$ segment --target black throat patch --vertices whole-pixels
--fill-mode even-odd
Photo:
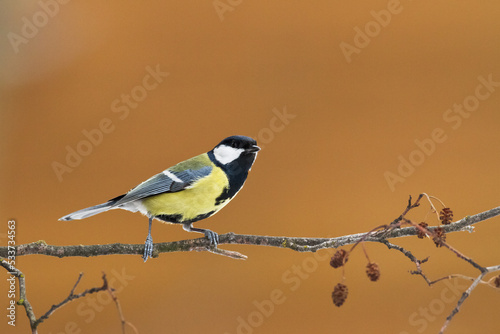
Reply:
[[[216,166],[220,167],[224,171],[228,178],[229,182],[229,187],[225,189],[221,195],[215,200],[215,205],[220,205],[223,201],[232,199],[241,188],[246,180],[249,171],[255,159],[256,155],[254,154],[248,154],[242,153],[239,158],[227,164],[222,164],[218,162],[211,150],[208,154],[210,159]]]

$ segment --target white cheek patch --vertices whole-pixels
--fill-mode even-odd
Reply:
[[[222,145],[214,149],[214,155],[216,160],[222,164],[226,164],[231,162],[235,160],[240,156],[243,151],[244,153],[244,149],[240,148],[234,148],[226,145]]]

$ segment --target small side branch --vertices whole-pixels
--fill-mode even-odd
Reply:
[[[488,267],[483,267],[445,242],[442,242],[441,245],[447,248],[454,253],[460,258],[468,263],[480,271],[480,274],[475,278],[468,277],[460,274],[454,274],[442,277],[431,281],[424,272],[421,266],[423,263],[427,262],[428,258],[421,260],[419,260],[409,251],[400,246],[393,244],[386,240],[381,240],[380,242],[386,245],[390,249],[394,249],[399,251],[413,262],[415,263],[417,270],[410,271],[411,274],[421,276],[429,286],[431,286],[441,281],[454,278],[459,278],[468,280],[472,282],[468,289],[463,293],[456,306],[451,312],[447,318],[440,331],[439,334],[443,334],[449,325],[454,316],[459,312],[462,305],[476,287],[481,283],[489,285],[493,285],[489,282],[483,281],[483,278],[488,274],[493,272],[500,271],[500,265]]]
[[[475,278],[473,282],[465,292],[463,293],[456,306],[447,318],[440,331],[439,334],[442,334],[448,327],[451,321],[455,315],[459,312],[461,307],[465,301],[470,295],[475,288],[481,283],[483,282],[482,280],[486,274],[494,272],[500,271],[500,265],[495,265],[497,266],[486,267],[477,278]]]
[[[5,260],[6,259],[0,258],[0,265],[10,272],[10,274],[15,276],[18,280],[19,284],[19,299],[18,304],[24,306],[27,316],[29,320],[31,329],[33,334],[37,333],[36,325],[35,324],[37,320],[32,307],[26,296],[26,282],[24,274],[20,270],[16,268]]]
[[[127,325],[133,329],[136,334],[140,334],[139,333],[137,329],[133,324],[126,320],[123,314],[122,310],[121,305],[112,288],[108,286],[107,290],[110,295],[115,303],[117,308],[117,309],[120,319],[122,331],[122,334],[126,334],[126,325]]]
[[[89,294],[96,293],[102,291],[106,291],[109,289],[108,282],[104,273],[102,277],[103,283],[102,287],[95,287],[84,291],[78,294],[73,294],[80,281],[83,275],[81,271],[78,278],[69,295],[64,300],[57,304],[52,306],[45,314],[35,321],[35,326],[37,326],[45,320],[49,318],[54,312],[66,304],[76,299],[84,297]]]
[[[399,251],[413,262],[418,263],[422,263],[427,261],[427,259],[421,261],[416,258],[411,252],[402,247],[392,243],[386,240],[380,240],[379,242],[384,244],[385,245],[390,249],[394,249]]]
[[[0,259],[0,265],[7,270],[18,279],[19,285],[19,299],[18,304],[23,305],[30,323],[32,334],[38,334],[37,328],[43,321],[47,319],[57,310],[71,301],[85,296],[89,294],[96,293],[100,291],[105,291],[110,289],[105,274],[102,275],[103,283],[102,287],[96,287],[86,290],[79,294],[74,294],[75,290],[83,275],[81,272],[68,297],[58,304],[54,305],[44,314],[40,318],[36,318],[32,307],[26,296],[26,280],[24,274],[18,269],[3,259]]]

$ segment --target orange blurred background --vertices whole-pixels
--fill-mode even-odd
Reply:
[[[179,161],[207,151],[225,137],[236,134],[252,136],[263,146],[243,191],[218,215],[194,225],[222,233],[330,237],[367,231],[400,215],[409,196],[425,192],[438,197],[453,209],[457,219],[499,206],[500,80],[499,2],[413,1],[316,2],[264,1],[70,1],[43,0],[2,3],[0,35],[1,145],[1,243],[6,246],[7,220],[16,219],[16,243],[21,244],[41,240],[54,245],[125,243],[143,244],[147,233],[147,217],[117,210],[80,221],[60,222],[56,219],[73,211],[108,200]],[[421,278],[408,274],[415,266],[399,253],[371,243],[366,249],[382,270],[380,282],[372,283],[364,275],[366,260],[360,248],[353,254],[346,269],[347,301],[340,309],[332,305],[331,294],[342,273],[329,267],[327,250],[312,254],[258,246],[221,245],[248,255],[246,262],[199,252],[164,254],[143,264],[140,256],[115,255],[86,258],[19,257],[15,263],[27,276],[28,297],[38,317],[67,296],[81,271],[85,274],[76,292],[101,284],[102,270],[112,279],[126,318],[143,333],[362,333],[436,333],[468,284],[464,281],[451,281],[429,288]],[[39,327],[39,333],[120,333],[120,323],[115,306],[104,292],[66,305]],[[498,332],[499,292],[481,286],[475,290],[449,328],[449,333]],[[498,264],[499,217],[477,225],[475,233],[448,234],[448,242],[485,266]],[[437,249],[430,240],[404,239],[393,240],[421,258],[431,256],[424,268],[432,279],[453,273],[475,276],[479,273],[444,249]],[[7,273],[0,282],[0,333],[29,333],[25,309],[17,307],[16,328],[7,325]],[[171,241],[199,237],[176,226],[153,223],[154,242]],[[426,203],[409,215],[416,221],[424,220],[429,207]],[[79,156],[67,158],[72,149]],[[426,220],[436,225],[434,215]]]

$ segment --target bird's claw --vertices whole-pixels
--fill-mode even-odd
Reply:
[[[151,235],[148,235],[146,239],[144,252],[143,259],[145,263],[149,257],[152,258],[153,248],[153,241]]]
[[[210,230],[205,230],[204,232],[205,236],[209,241],[210,245],[214,245],[216,248],[219,242],[219,236],[217,233]]]

